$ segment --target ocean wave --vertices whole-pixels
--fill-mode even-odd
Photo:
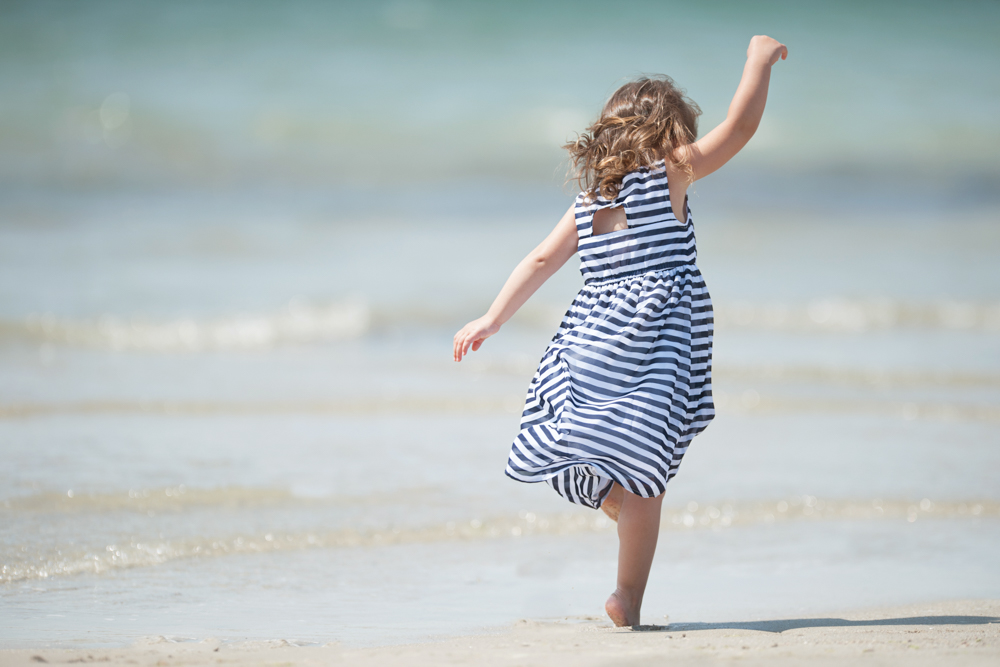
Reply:
[[[523,511],[515,515],[468,519],[418,527],[398,527],[375,530],[347,529],[282,533],[278,531],[214,537],[194,537],[174,540],[133,538],[128,542],[115,542],[98,549],[75,550],[64,545],[43,550],[14,545],[6,548],[0,568],[0,583],[88,573],[100,574],[125,568],[153,566],[181,559],[220,557],[229,555],[325,548],[375,547],[404,544],[527,537],[537,535],[565,535],[613,530],[615,525],[600,512],[551,514]],[[1000,517],[1000,501],[984,500],[935,502],[927,498],[918,501],[873,499],[869,500],[823,500],[809,495],[774,501],[702,504],[692,501],[681,507],[664,507],[661,516],[661,531],[713,529],[772,524],[791,521],[836,521],[952,519]]]
[[[348,339],[402,327],[449,329],[469,314],[443,310],[433,305],[410,304],[399,308],[374,308],[362,301],[328,304],[311,304],[297,299],[275,312],[208,318],[181,318],[159,321],[110,315],[92,318],[73,319],[38,313],[20,320],[0,321],[0,342],[4,339],[122,351],[187,352],[264,349],[280,345],[303,345]],[[887,300],[826,299],[800,304],[720,304],[715,307],[715,325],[722,330],[768,330],[807,333],[859,333],[898,328],[911,328],[1000,333],[1000,304],[946,301],[937,303],[917,304]],[[548,330],[556,327],[564,311],[561,306],[530,304],[516,318],[517,325]]]
[[[325,305],[310,305],[294,301],[275,313],[202,319],[184,318],[159,322],[110,316],[76,320],[60,318],[50,315],[33,315],[21,321],[0,322],[0,337],[38,342],[124,351],[185,352],[258,349],[284,344],[318,343],[359,337],[370,329],[371,313],[366,304],[353,302]]]
[[[918,304],[888,300],[855,300],[835,298],[816,300],[803,304],[768,304],[736,303],[717,306],[715,310],[715,324],[722,329],[752,329],[854,333],[897,328],[914,328],[1000,332],[1000,304],[951,301]]]
[[[833,297],[799,302],[728,302],[719,299],[714,305],[714,319],[716,327],[722,330],[761,330],[797,333],[829,333],[854,334],[893,329],[914,329],[1000,333],[1000,303],[946,300],[931,302],[914,302],[890,299],[854,299]],[[534,304],[530,302],[515,316],[518,325],[548,329],[558,324],[565,311],[563,307],[551,304]]]

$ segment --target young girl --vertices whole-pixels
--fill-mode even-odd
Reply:
[[[585,285],[566,314],[529,387],[520,430],[512,446],[506,474],[522,482],[545,481],[570,502],[601,509],[617,522],[620,542],[617,587],[606,602],[606,612],[617,626],[638,625],[642,600],[657,542],[661,503],[666,484],[676,472],[690,440],[707,426],[715,414],[711,393],[712,305],[696,262],[696,245],[686,193],[691,183],[719,169],[744,147],[756,130],[765,106],[771,66],[787,56],[787,48],[768,36],[752,37],[743,74],[725,121],[698,141],[696,123],[700,111],[667,77],[643,78],[620,87],[605,105],[598,120],[577,141],[567,145],[583,190],[547,238],[516,267],[485,316],[465,325],[454,337],[454,360],[480,348],[554,272],[578,251]]]

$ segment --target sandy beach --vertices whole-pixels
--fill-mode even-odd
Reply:
[[[920,604],[836,614],[746,622],[739,621],[715,623],[683,622],[618,629],[603,618],[577,617],[544,621],[522,620],[489,633],[414,644],[357,649],[335,644],[320,646],[297,646],[281,640],[224,643],[212,638],[197,642],[174,642],[162,637],[143,638],[129,647],[88,649],[29,649],[0,651],[0,666],[99,662],[120,665],[172,666],[349,664],[354,665],[428,665],[451,664],[501,665],[629,665],[660,664],[701,665],[738,663],[742,665],[843,664],[886,665],[996,665],[1000,660],[1000,600],[968,600]]]

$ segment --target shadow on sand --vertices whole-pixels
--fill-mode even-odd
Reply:
[[[921,616],[915,617],[876,619],[854,621],[837,618],[816,618],[775,620],[750,622],[694,623],[673,623],[666,625],[640,625],[631,627],[633,631],[646,632],[668,632],[728,629],[738,629],[777,633],[793,629],[823,627],[914,626],[959,625],[982,625],[1000,622],[1000,617],[986,616]]]

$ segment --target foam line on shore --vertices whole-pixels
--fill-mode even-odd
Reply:
[[[71,489],[61,492],[53,491],[9,497],[0,501],[0,517],[5,513],[9,516],[41,513],[58,514],[99,514],[105,512],[131,511],[144,514],[150,512],[177,512],[200,509],[252,509],[270,507],[306,508],[320,506],[372,506],[408,502],[427,493],[432,489],[420,487],[411,487],[365,496],[334,495],[328,496],[304,496],[283,488],[234,486],[225,486],[203,489],[181,485],[151,488],[134,488],[112,492],[91,492]]]
[[[100,548],[74,550],[61,546],[45,552],[31,552],[9,544],[1,554],[0,583],[88,573],[99,574],[124,568],[151,566],[183,559],[321,548],[381,547],[390,545],[504,538],[513,539],[539,535],[561,535],[612,530],[615,525],[600,512],[547,514],[523,511],[516,515],[469,519],[415,527],[390,527],[379,530],[360,530],[351,528],[284,533],[277,531],[254,534],[176,539],[132,539],[125,543],[107,544]],[[701,504],[693,501],[682,507],[664,507],[660,530],[723,529],[795,521],[878,520],[975,519],[1000,517],[1000,502],[988,500],[934,502],[930,500],[822,500],[809,495],[783,500],[762,502]]]

